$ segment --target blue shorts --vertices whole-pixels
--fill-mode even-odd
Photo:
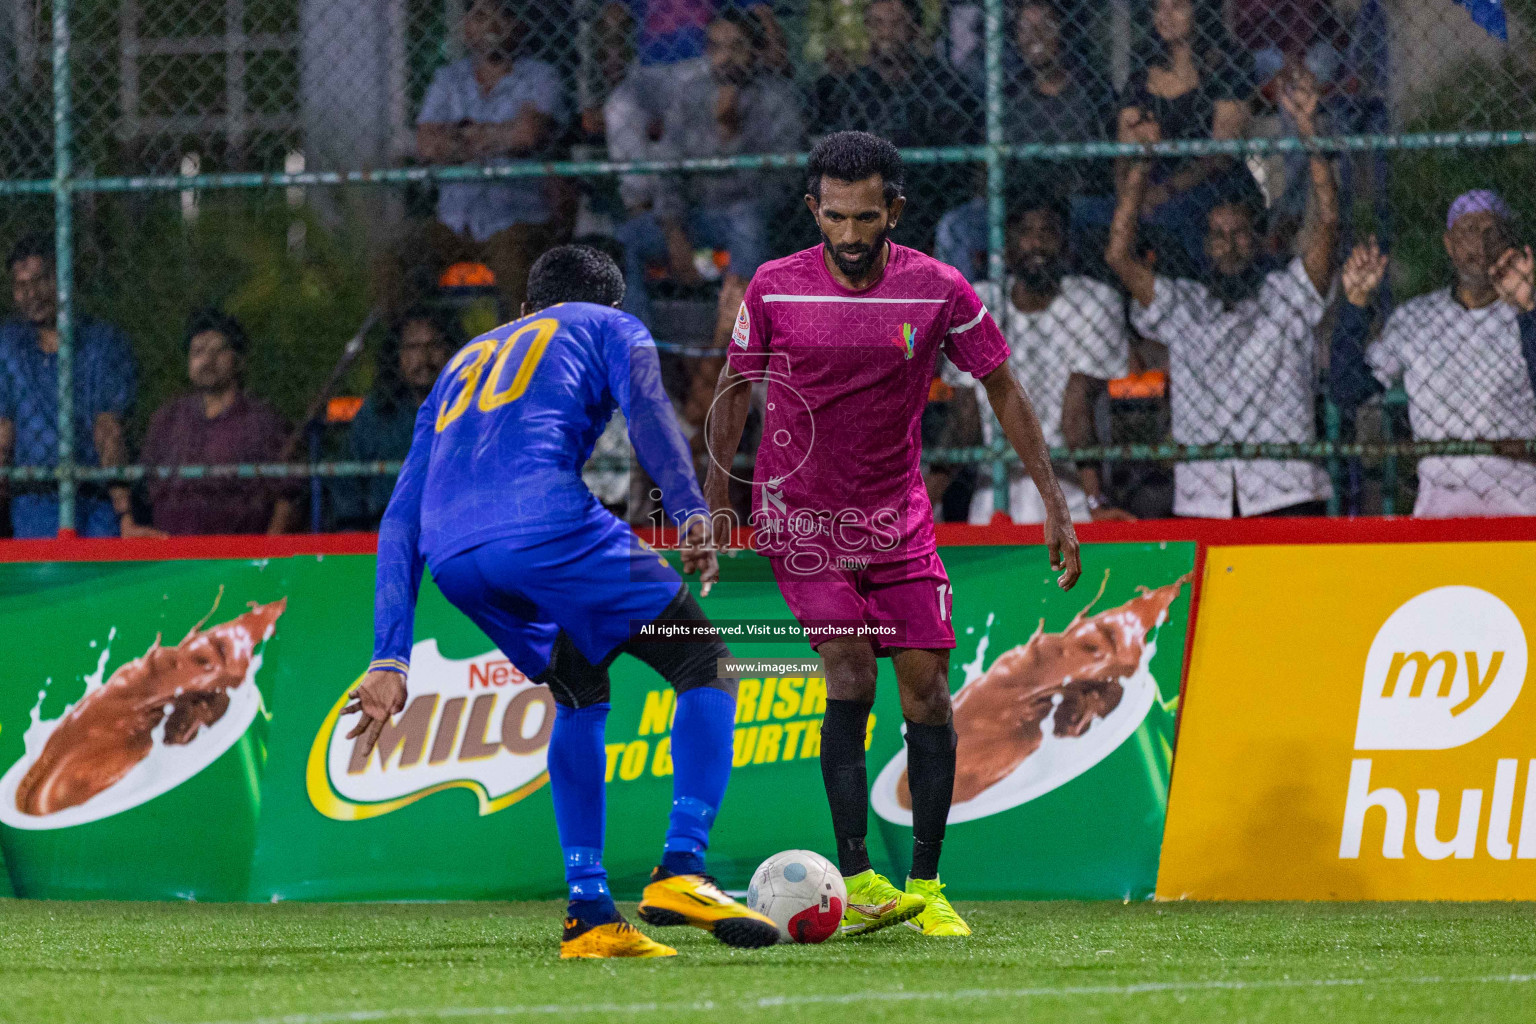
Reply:
[[[677,572],[621,522],[604,512],[572,531],[544,538],[510,538],[488,542],[446,559],[432,570],[433,579],[446,598],[473,621],[526,676],[535,677],[547,668],[557,632],[563,629],[590,663],[599,665],[644,624],[655,620],[677,596],[683,584]]]

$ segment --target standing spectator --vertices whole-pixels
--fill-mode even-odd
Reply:
[[[1060,14],[1052,3],[1030,0],[1020,6],[1014,24],[1013,42],[1021,59],[1022,75],[1007,84],[1003,126],[1006,142],[1011,145],[1094,141],[1103,137],[1108,114],[1103,97],[1098,97],[1074,61],[1069,60],[1064,46]],[[986,277],[988,240],[985,196],[978,196],[945,214],[936,228],[935,257],[960,269],[972,283]],[[1081,163],[1033,161],[1024,165],[1023,187],[1016,190],[1021,195],[1061,199],[1081,190]]]
[[[1228,36],[1220,18],[1220,5],[1209,0],[1154,0],[1152,26],[1121,98],[1120,123],[1124,142],[1126,126],[1151,121],[1159,126],[1161,139],[1238,139],[1247,135],[1253,89],[1248,59]],[[1253,186],[1253,177],[1242,162],[1227,156],[1163,158],[1155,161],[1141,199],[1141,217],[1181,240],[1185,260],[1192,268],[1202,265],[1207,214],[1218,197]],[[1083,201],[1078,215],[1086,220],[1107,220],[1113,203]]]
[[[568,118],[567,100],[558,71],[547,62],[517,55],[527,27],[520,13],[523,0],[473,0],[463,21],[464,43],[470,55],[438,70],[428,88],[417,122],[417,156],[426,164],[494,164],[537,156],[558,138]],[[483,263],[493,272],[506,309],[515,314],[523,300],[528,272],[534,259],[556,240],[554,183],[532,178],[483,182],[445,182],[440,185],[436,219],[425,226],[422,237],[407,242],[407,281],[389,280],[384,299],[396,311],[430,291],[439,271],[460,260]]]
[[[978,97],[948,63],[933,54],[921,30],[922,10],[919,0],[871,0],[864,12],[870,63],[847,74],[824,74],[814,85],[814,130],[818,135],[846,130],[866,131],[886,138],[902,148],[970,144],[982,141],[981,105]],[[943,204],[933,199],[969,192],[971,169],[961,165],[930,164],[908,169],[908,194],[923,197],[901,220],[902,242],[928,252]]]
[[[1009,343],[1013,372],[1028,388],[1048,446],[1076,448],[1095,444],[1092,403],[1109,381],[1127,374],[1128,352],[1123,302],[1116,290],[1098,280],[1066,273],[1067,212],[1064,206],[1043,196],[1015,208],[1008,227],[1007,258],[1010,275],[1002,287],[989,281],[976,284],[977,295],[995,317]],[[1133,518],[1105,502],[1096,465],[1057,464],[1056,471],[1074,521]],[[1008,508],[1015,523],[1043,523],[1046,511],[1036,488],[1020,470],[1010,474]],[[970,522],[983,525],[990,521],[994,504],[993,488],[984,486],[973,497]],[[981,419],[986,443],[992,444],[998,432],[990,413]]]
[[[236,319],[211,309],[193,313],[184,334],[192,392],[169,402],[154,412],[141,454],[141,463],[149,468],[272,462],[282,459],[289,430],[282,418],[269,404],[248,395],[241,386],[249,339],[244,329]],[[170,478],[162,480],[151,478],[147,486],[153,529],[158,535],[286,533],[294,526],[298,481]]]
[[[447,361],[465,342],[462,330],[454,319],[423,307],[413,307],[397,322],[378,354],[375,386],[352,420],[347,434],[346,459],[359,462],[402,461],[409,450],[418,411]],[[336,528],[348,530],[375,530],[392,495],[395,480],[389,475],[339,479],[332,490]]]
[[[1136,229],[1150,173],[1147,161],[1135,161],[1125,168],[1105,259],[1132,295],[1132,325],[1168,349],[1173,440],[1183,444],[1262,443],[1309,443],[1315,441],[1314,329],[1322,317],[1331,279],[1339,214],[1336,186],[1327,159],[1314,151],[1309,165],[1318,218],[1304,252],[1282,269],[1272,269],[1260,256],[1258,192],[1222,197],[1206,216],[1205,256],[1210,270],[1203,281],[1166,278],[1135,254]],[[1323,469],[1306,461],[1257,459],[1186,462],[1176,466],[1175,514],[1209,518],[1286,514],[1320,514],[1331,489]],[[1310,76],[1298,72],[1283,91],[1280,99],[1307,138],[1313,134],[1318,95]],[[1155,121],[1132,121],[1126,125],[1131,140],[1149,145],[1161,139]]]
[[[1329,388],[1336,403],[1347,412],[1384,386],[1402,385],[1407,393],[1409,418],[1415,440],[1523,439],[1536,438],[1536,393],[1532,386],[1530,359],[1536,352],[1523,350],[1518,307],[1511,298],[1501,296],[1495,262],[1513,246],[1509,208],[1496,193],[1480,189],[1460,195],[1449,207],[1443,243],[1455,274],[1452,285],[1407,301],[1392,312],[1378,341],[1366,348],[1375,293],[1383,278],[1388,259],[1373,239],[1355,248],[1345,265],[1342,283],[1346,298],[1333,334]],[[1429,518],[1468,516],[1536,515],[1536,467],[1526,461],[1492,456],[1438,456],[1419,459],[1415,516]]]
[[[803,143],[804,125],[792,87],[785,79],[763,68],[758,57],[765,44],[761,23],[753,14],[725,6],[708,26],[705,58],[676,68],[679,86],[666,113],[657,155],[669,159],[795,152]],[[645,291],[644,268],[649,261],[666,256],[675,282],[695,285],[701,280],[692,258],[696,245],[728,250],[730,258],[720,294],[715,340],[720,345],[728,334],[750,278],[768,255],[764,206],[767,177],[759,170],[664,177],[656,183],[653,212],[636,214],[617,233],[626,251],[626,290]]]
[[[58,292],[52,241],[40,236],[27,236],[16,242],[6,262],[11,275],[15,315],[0,323],[0,464],[51,469],[58,465],[60,444],[58,428]],[[116,326],[83,316],[75,322],[73,360],[73,388],[75,463],[82,467],[117,467],[127,463],[123,422],[136,390],[136,367],[126,338]],[[101,488],[87,484],[78,489],[75,509],[76,533],[89,537],[115,536],[131,522],[129,488],[110,486],[104,496]],[[56,483],[14,483],[11,488],[11,527],[16,538],[43,538],[58,534],[59,508]]]

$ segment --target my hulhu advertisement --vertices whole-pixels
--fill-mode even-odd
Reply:
[[[339,712],[370,655],[374,561],[371,556],[305,556],[265,560],[6,564],[0,572],[0,851],[12,890],[21,897],[252,900],[550,898],[565,892],[545,764],[554,700],[424,582],[406,707],[365,757]],[[1145,898],[1157,875],[1189,604],[1194,544],[1095,544],[1084,549],[1084,582],[1062,594],[1039,547],[955,547],[942,550],[953,585],[957,647],[951,660],[960,761],[942,873],[958,897]],[[727,887],[741,888],[764,857],[792,847],[831,848],[819,763],[826,680],[814,674],[761,674],[740,680],[732,783],[713,834],[709,865]],[[659,854],[671,799],[672,690],[638,660],[618,659],[606,745],[609,872],[620,898],[639,890]],[[703,605],[741,658],[800,660],[809,656],[762,558],[747,554],[722,560],[722,580]],[[884,661],[868,739],[872,853],[878,867],[898,878],[906,872],[911,837],[900,707],[889,663]]]

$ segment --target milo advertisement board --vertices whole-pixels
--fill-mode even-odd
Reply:
[[[545,766],[554,700],[424,582],[406,706],[365,756],[340,710],[371,654],[373,558],[368,555],[250,559],[0,565],[0,847],[11,889],[21,897],[233,900],[545,898],[565,889]],[[1193,544],[1088,546],[1084,582],[1069,595],[1054,588],[1041,547],[947,547],[959,647],[952,660],[960,765],[943,874],[958,896],[1143,897],[1155,884],[1194,555]],[[712,837],[711,867],[725,886],[740,888],[760,861],[781,849],[832,847],[818,760],[826,680],[804,667],[740,679],[732,783]],[[613,665],[613,709],[607,728],[608,868],[618,896],[636,895],[659,854],[671,800],[673,691],[638,660],[622,658]],[[724,558],[721,582],[704,603],[737,657],[792,661],[810,656],[760,557]],[[881,869],[904,874],[911,840],[900,704],[885,661],[867,741],[872,788],[871,851]]]
[[[1094,546],[1084,550],[1084,576],[1074,591],[1062,593],[1044,567],[1025,559],[999,558],[994,548],[953,548],[942,553],[956,589],[954,611],[958,646],[950,662],[957,747],[956,778],[941,871],[948,886],[973,898],[1142,898],[1151,894],[1160,854],[1188,617],[1194,544]],[[872,760],[872,809],[892,865],[903,875],[910,861],[912,810],[904,745],[890,744],[882,767]]]
[[[217,581],[187,589],[172,585],[164,567],[151,563],[67,564],[7,566],[0,607],[6,637],[0,647],[12,665],[0,695],[0,844],[14,891],[21,896],[244,899],[248,892],[271,713],[262,691],[267,684],[266,653],[286,609],[280,593],[267,603],[230,601]]]

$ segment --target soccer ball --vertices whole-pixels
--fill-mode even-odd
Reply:
[[[790,850],[772,856],[761,865],[753,875],[747,894],[747,903],[750,908],[767,916],[778,925],[782,942],[820,943],[837,933],[847,902],[846,886],[838,869],[824,857],[807,850]]]

